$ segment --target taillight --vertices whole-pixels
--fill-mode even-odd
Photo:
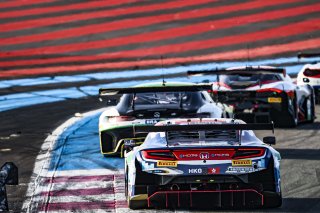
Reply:
[[[263,148],[238,148],[233,156],[233,159],[242,159],[249,158],[260,157],[264,155],[265,151],[265,149]]]
[[[305,71],[303,72],[305,76],[310,77],[317,77],[315,76],[320,77],[320,69],[305,69]]]
[[[259,93],[267,92],[280,93],[278,94],[282,93],[282,90],[275,88],[268,88],[264,89],[260,89],[256,91]]]
[[[168,150],[144,150],[142,151],[141,152],[142,156],[147,159],[160,160],[176,160],[176,158],[172,151]]]
[[[132,121],[136,119],[135,117],[131,116],[117,116],[113,117],[109,117],[108,121],[111,123],[121,122],[126,121]]]
[[[289,97],[293,98],[294,96],[295,95],[293,90],[287,90],[286,92]]]

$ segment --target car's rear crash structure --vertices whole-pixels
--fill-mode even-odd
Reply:
[[[184,119],[174,119],[167,123],[163,122],[159,123],[155,126],[136,127],[135,132],[150,132],[142,145],[134,148],[134,140],[129,140],[125,143],[126,150],[125,171],[126,193],[129,207],[133,209],[141,208],[200,209],[225,208],[238,208],[278,207],[282,204],[279,169],[280,154],[270,146],[265,143],[275,144],[275,137],[265,137],[263,142],[258,139],[251,130],[273,129],[273,124],[246,124],[242,121],[229,119],[194,119],[190,120]]]

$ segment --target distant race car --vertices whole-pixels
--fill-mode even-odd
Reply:
[[[297,85],[301,86],[304,85],[308,85],[312,86],[315,92],[316,102],[318,104],[320,104],[320,62],[313,62],[315,63],[311,63],[304,65],[298,74],[297,79]],[[320,53],[300,53],[299,55],[298,53],[298,58],[305,58],[320,57]]]
[[[130,88],[123,88],[99,89],[100,97],[107,96],[107,103],[115,104],[114,99],[115,95],[122,95],[119,102],[116,106],[108,107],[101,115],[99,121],[100,146],[102,155],[118,155],[123,153],[123,138],[133,137],[132,125],[153,125],[159,121],[172,118],[190,117],[203,117],[220,118],[223,112],[221,108],[215,104],[207,91],[213,87],[209,84],[178,83],[180,82],[162,83],[153,83],[145,84]],[[139,134],[141,141],[143,141],[146,133]]]
[[[125,139],[125,191],[129,208],[133,209],[146,208],[167,208],[174,209],[178,208],[187,209],[194,208],[198,209],[219,208],[246,208],[269,207],[279,207],[282,203],[279,166],[281,157],[279,153],[269,145],[275,144],[275,137],[270,136],[262,138],[264,142],[257,138],[252,130],[273,130],[273,124],[247,124],[242,121],[224,118],[217,119],[205,118],[203,119],[177,119],[160,122],[154,126],[135,127],[135,132],[150,132],[142,145],[137,146],[135,139]]]
[[[315,109],[314,92],[311,86],[308,85],[298,86],[292,82],[291,78],[286,74],[285,69],[266,66],[251,66],[247,67],[235,67],[221,70],[199,71],[189,71],[188,75],[216,75],[216,80],[213,84],[212,95],[214,101],[230,105],[229,112],[235,117],[251,123],[263,123],[273,121],[277,126],[288,127],[294,127],[300,122],[313,122],[315,118]]]

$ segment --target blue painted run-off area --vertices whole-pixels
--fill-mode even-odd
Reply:
[[[213,76],[194,76],[188,79],[186,73],[189,70],[204,70],[217,68],[221,68],[250,65],[273,65],[287,68],[287,73],[298,73],[304,64],[319,60],[320,58],[310,59],[305,59],[298,64],[294,63],[300,62],[294,57],[291,58],[283,58],[262,60],[246,62],[230,62],[214,63],[198,64],[164,68],[156,68],[141,70],[129,70],[110,72],[95,73],[74,75],[72,76],[56,76],[53,78],[43,77],[9,80],[0,81],[0,89],[8,88],[16,86],[34,86],[38,85],[59,83],[76,82],[83,82],[91,80],[116,79],[126,78],[126,81],[99,85],[64,88],[65,89],[56,89],[41,91],[35,91],[23,93],[12,94],[0,96],[0,112],[39,104],[63,101],[70,99],[76,99],[88,96],[97,96],[99,88],[103,87],[107,88],[114,87],[123,87],[132,86],[150,81],[141,80],[137,81],[132,79],[139,77],[152,76],[158,77],[158,81],[162,79],[163,76],[171,74],[181,74],[183,77],[166,78],[167,81],[200,82],[204,80],[208,80],[211,82],[217,79]]]
[[[100,152],[99,138],[98,129],[98,120],[100,113],[95,114],[95,115],[84,118],[68,128],[58,137],[55,145],[51,155],[49,171],[56,170],[84,170],[101,169],[118,170],[124,168],[124,159],[117,157],[104,157]]]

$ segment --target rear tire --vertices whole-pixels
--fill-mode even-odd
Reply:
[[[296,98],[293,99],[292,108],[293,112],[290,112],[289,106],[290,107],[291,107],[288,103],[288,108],[284,115],[279,115],[279,120],[280,118],[279,125],[281,127],[293,128],[296,127],[298,124],[298,114],[297,112],[298,106]]]
[[[314,96],[312,95],[305,101],[307,101],[306,104],[306,111],[307,113],[309,112],[308,110],[310,110],[310,115],[308,114],[307,115],[308,118],[310,116],[310,119],[307,120],[308,123],[313,123],[315,119],[315,105]],[[311,105],[309,106],[312,108],[308,109],[308,105]],[[311,103],[308,103],[309,102]]]
[[[267,208],[277,208],[282,206],[282,196],[280,192],[280,194],[273,192],[265,191],[264,193],[263,191],[264,201],[264,207]]]

